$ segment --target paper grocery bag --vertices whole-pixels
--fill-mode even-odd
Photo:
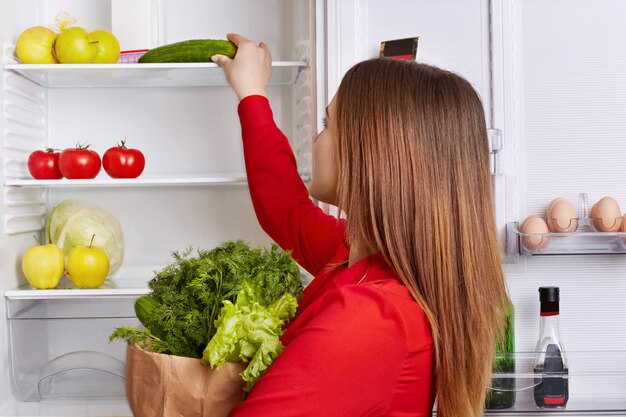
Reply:
[[[127,348],[126,365],[126,393],[130,407],[135,417],[225,417],[235,405],[244,399],[244,382],[239,374],[244,368],[244,364],[227,363],[217,370],[201,364],[202,360],[151,352],[130,343]]]

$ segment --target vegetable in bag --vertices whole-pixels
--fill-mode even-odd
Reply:
[[[274,244],[269,250],[262,248],[250,248],[245,241],[227,242],[211,251],[199,249],[194,255],[191,248],[182,253],[174,252],[175,261],[158,272],[148,284],[151,290],[149,295],[140,297],[134,306],[137,316],[145,328],[120,327],[111,335],[110,340],[120,339],[153,352],[202,359],[204,364],[219,367],[225,362],[241,362],[248,365],[241,375],[246,382],[246,391],[260,377],[283,349],[279,339],[284,322],[295,315],[297,307],[296,297],[301,295],[303,287],[299,268],[289,253],[283,251]]]

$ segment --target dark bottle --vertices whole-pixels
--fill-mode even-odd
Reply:
[[[535,356],[533,364],[534,371],[537,375],[535,379],[534,396],[535,402],[538,407],[547,408],[565,407],[568,400],[568,366],[560,332],[559,319],[559,287],[539,287],[541,308],[540,327],[539,336],[535,351]]]
[[[487,394],[485,404],[485,409],[506,409],[514,406],[516,397],[515,386],[515,370],[514,345],[515,341],[514,324],[514,310],[512,305],[508,299],[505,304],[506,320],[506,325],[503,337],[498,340],[496,344],[496,354],[493,363],[493,376],[491,386]]]

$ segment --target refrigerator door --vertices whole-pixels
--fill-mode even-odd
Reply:
[[[494,49],[495,91],[494,119],[503,130],[505,139],[504,162],[506,166],[506,223],[521,222],[530,215],[544,217],[550,202],[559,197],[566,199],[577,211],[579,228],[573,235],[552,234],[545,252],[552,255],[527,254],[510,257],[505,267],[509,291],[516,310],[516,351],[532,351],[539,335],[539,286],[555,286],[560,288],[561,328],[563,341],[568,351],[570,380],[568,410],[590,410],[607,406],[618,415],[626,415],[623,386],[624,376],[620,369],[624,364],[622,356],[625,339],[623,328],[626,261],[623,244],[624,235],[603,236],[589,227],[589,209],[604,196],[610,196],[623,206],[626,202],[622,161],[626,153],[623,110],[626,106],[625,84],[626,62],[620,52],[626,40],[626,31],[621,23],[626,16],[626,4],[616,0],[592,1],[524,1],[492,1],[493,37],[499,40],[499,47]],[[519,235],[513,234],[506,244],[508,250],[517,244]],[[582,372],[597,380],[573,377],[574,372]],[[611,369],[603,380],[601,369]],[[521,402],[531,393],[522,393]]]
[[[541,2],[531,1],[498,2],[503,44],[502,63],[511,72],[503,86],[506,105],[502,112],[508,146],[506,158],[515,167],[512,206],[507,222],[522,221],[529,215],[545,216],[549,203],[558,197],[566,198],[577,210],[580,225],[575,236],[552,236],[554,248],[573,249],[564,243],[580,236],[579,247],[591,252],[601,245],[602,234],[583,226],[593,205],[605,196],[610,196],[623,208],[626,204],[626,191],[623,186],[624,174],[622,161],[626,155],[626,142],[622,139],[626,126],[623,111],[626,107],[626,62],[621,51],[626,40],[626,30],[620,23],[626,16],[626,4],[618,0]],[[538,332],[539,309],[537,287],[550,285],[561,288],[561,318],[563,338],[569,350],[622,349],[626,340],[621,329],[625,312],[623,305],[626,283],[622,278],[626,270],[626,258],[623,254],[623,236],[614,236],[615,255],[584,255],[558,256],[522,255],[507,265],[509,282],[517,312],[518,349],[529,349],[534,346]]]
[[[328,0],[328,96],[332,97],[345,71],[357,61],[377,56],[380,41],[420,36],[417,60],[453,70],[470,80],[481,96],[493,138],[492,149],[501,148],[493,178],[498,227],[508,288],[516,311],[516,351],[533,351],[538,333],[538,286],[557,285],[562,289],[562,332],[568,349],[577,352],[578,372],[588,373],[590,363],[601,362],[592,378],[575,377],[572,381],[568,410],[592,413],[594,404],[600,403],[625,416],[626,404],[623,395],[616,399],[613,383],[623,386],[622,362],[615,363],[615,379],[602,388],[602,375],[621,354],[601,353],[605,351],[622,352],[625,339],[621,330],[625,312],[623,306],[626,282],[621,278],[626,271],[624,234],[615,237],[605,253],[622,253],[615,255],[584,255],[590,247],[594,253],[597,235],[575,237],[584,241],[560,246],[577,255],[536,256],[522,255],[511,259],[505,255],[511,246],[506,226],[530,215],[543,216],[549,203],[557,197],[567,198],[581,216],[604,196],[612,196],[623,208],[626,203],[622,163],[626,150],[623,134],[625,119],[622,114],[626,106],[625,85],[626,63],[621,52],[626,39],[624,25],[626,4],[618,0],[588,1],[473,0],[469,1],[403,1],[385,2],[373,0],[332,1]],[[586,210],[579,201],[580,193],[586,193]],[[526,414],[538,413],[532,406]],[[513,410],[523,415],[525,408]],[[520,404],[526,404],[523,393]]]

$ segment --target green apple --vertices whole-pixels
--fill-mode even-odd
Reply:
[[[97,52],[97,43],[89,34],[86,30],[80,27],[72,27],[65,30],[59,34],[56,40],[54,49],[55,55],[59,62],[63,64],[90,63],[94,62]]]
[[[64,270],[64,256],[62,251],[56,244],[46,244],[33,246],[26,250],[22,258],[22,271],[27,280],[32,287],[40,289],[48,289],[56,287],[62,277]]]
[[[118,61],[120,54],[120,46],[116,37],[110,32],[103,30],[97,30],[90,33],[91,38],[96,42],[97,53],[93,63],[115,63]]]
[[[53,53],[54,44],[58,34],[48,28],[41,26],[35,26],[23,31],[18,38],[16,44],[16,54],[21,63],[28,64],[56,64],[58,62]]]
[[[104,283],[108,275],[110,267],[109,259],[105,251],[98,247],[93,247],[91,242],[89,246],[76,246],[72,248],[68,254],[67,261],[67,271],[72,281],[77,288],[98,288]]]

